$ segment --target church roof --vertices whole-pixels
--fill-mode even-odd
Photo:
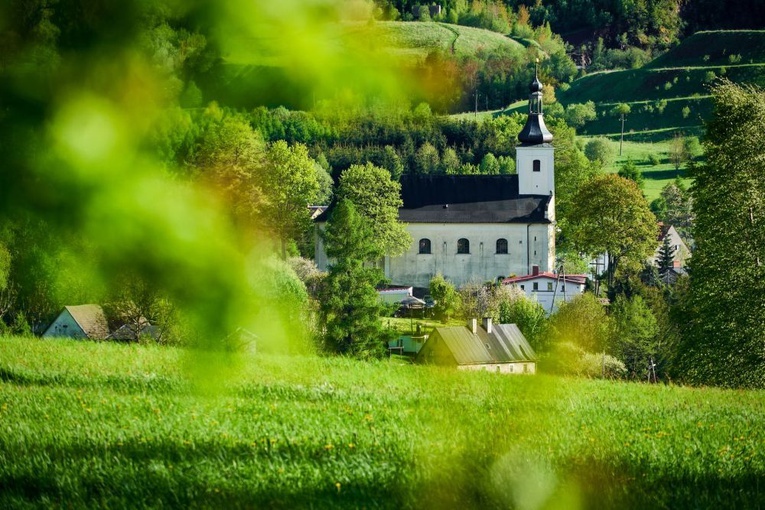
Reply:
[[[551,223],[545,216],[551,197],[546,195],[519,195],[518,175],[408,175],[401,177],[401,194],[403,205],[399,210],[399,220],[409,223]],[[316,218],[317,223],[327,221],[335,203]]]
[[[426,176],[407,175],[402,178],[402,198],[404,205],[399,210],[399,219],[404,222],[421,223],[549,223],[545,216],[551,196],[520,195],[518,189],[518,175],[488,176],[484,175],[470,176],[450,176],[446,175]]]

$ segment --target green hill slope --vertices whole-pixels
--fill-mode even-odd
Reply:
[[[266,38],[260,39],[249,35],[240,39],[233,37],[222,60],[198,80],[206,98],[215,99],[229,106],[249,108],[263,104],[271,106],[284,105],[292,109],[309,109],[313,104],[313,92],[319,82],[333,93],[342,85],[356,82],[369,91],[381,84],[393,85],[391,77],[403,78],[400,82],[415,82],[423,76],[416,70],[434,50],[459,56],[473,55],[480,50],[490,51],[500,49],[519,54],[525,51],[523,44],[501,34],[483,29],[433,22],[378,22],[371,24],[365,23],[345,23],[334,26],[317,45],[320,49],[317,54],[329,58],[322,65],[311,61],[304,71],[295,69],[294,63],[281,57],[279,48]]]
[[[381,46],[385,46],[391,54],[413,60],[414,63],[424,60],[431,51],[438,50],[452,52],[458,55],[473,55],[480,49],[489,50],[503,48],[513,51],[523,50],[524,46],[520,43],[499,33],[477,28],[434,22],[376,22],[371,28],[367,23],[353,24],[347,24],[346,33],[355,35],[357,31],[362,31],[376,38]]]
[[[592,101],[596,103],[598,119],[588,123],[579,131],[583,134],[617,136],[621,124],[609,113],[616,103],[628,103],[632,109],[624,132],[634,140],[662,140],[674,132],[699,133],[703,122],[712,111],[708,87],[717,78],[724,77],[738,83],[751,83],[765,85],[765,31],[714,31],[695,34],[680,45],[641,69],[596,73],[576,80],[568,90],[559,92],[558,99],[563,105]]]

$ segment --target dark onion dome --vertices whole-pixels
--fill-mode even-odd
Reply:
[[[541,82],[535,74],[535,75],[534,79],[530,85],[530,92],[533,93],[538,92],[542,92],[543,88],[543,84]]]
[[[529,114],[526,124],[518,136],[518,140],[524,145],[535,145],[552,142],[553,136],[548,130],[544,122],[542,114]]]
[[[543,86],[535,71],[535,77],[530,85],[529,106],[529,111],[527,120],[525,126],[519,134],[518,139],[522,145],[535,145],[552,142],[553,136],[547,129],[543,119],[542,102],[542,94]]]

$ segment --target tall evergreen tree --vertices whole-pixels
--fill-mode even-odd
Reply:
[[[380,270],[367,264],[377,252],[372,231],[365,219],[357,213],[354,204],[348,200],[341,200],[334,210],[323,235],[328,256],[333,260],[320,291],[320,310],[321,322],[324,326],[324,344],[326,349],[333,352],[364,358],[380,357],[385,351],[386,336],[379,318],[385,309],[378,298],[375,286],[384,278]]]
[[[669,235],[665,235],[661,246],[659,250],[658,265],[658,270],[661,281],[665,284],[668,284],[669,275],[674,263],[674,256],[676,251],[675,247],[671,245],[671,240]]]
[[[696,249],[690,263],[691,283],[686,324],[678,367],[688,382],[743,387],[765,387],[765,247],[765,164],[761,150],[765,143],[765,92],[756,87],[738,85],[725,81],[713,88],[714,114],[707,126],[705,142],[707,162],[694,170],[695,183],[691,189],[696,217],[694,229]]]

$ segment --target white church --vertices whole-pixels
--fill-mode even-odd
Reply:
[[[518,136],[520,144],[516,148],[516,175],[491,176],[407,175],[401,181],[403,206],[399,210],[399,219],[406,224],[413,241],[408,251],[398,257],[384,257],[384,272],[392,284],[427,288],[432,277],[440,273],[457,286],[473,281],[486,281],[553,271],[555,262],[555,220],[554,149],[551,144],[553,137],[546,127],[543,119],[542,84],[536,76],[530,87],[529,109],[526,124]],[[320,269],[326,270],[328,262],[321,239],[316,244],[316,262]]]

